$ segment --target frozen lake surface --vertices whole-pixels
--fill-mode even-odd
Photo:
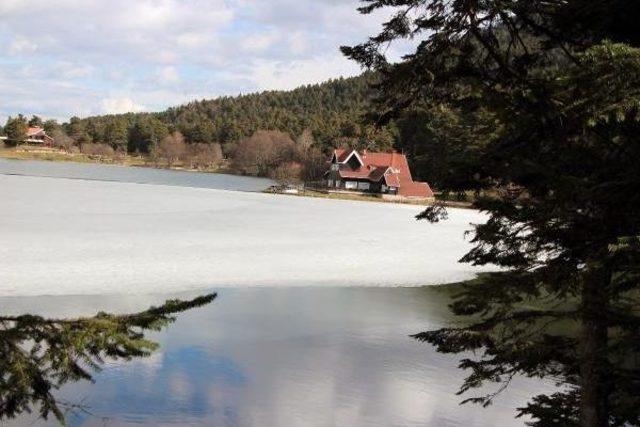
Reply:
[[[415,286],[444,283],[471,278],[479,269],[456,262],[471,246],[464,238],[464,231],[470,229],[470,223],[483,221],[481,214],[470,210],[450,210],[450,220],[437,224],[415,221],[414,216],[422,209],[417,206],[304,198],[213,189],[16,175],[0,175],[0,193],[2,220],[0,224],[0,295],[37,295],[139,293],[233,286]]]
[[[437,353],[432,346],[415,341],[408,335],[457,323],[448,310],[451,288],[420,286],[469,279],[480,270],[456,261],[471,247],[463,233],[484,218],[473,210],[450,210],[450,220],[435,225],[414,220],[421,207],[413,206],[291,197],[230,190],[261,190],[269,181],[210,174],[184,175],[175,172],[34,162],[0,162],[0,314],[31,314],[57,318],[93,315],[98,311],[135,312],[173,297],[188,298],[214,290],[219,296],[212,304],[183,313],[168,329],[148,335],[161,346],[150,358],[108,364],[95,376],[96,384],[85,381],[67,384],[54,393],[64,401],[86,406],[87,410],[69,414],[70,426],[198,426],[203,425],[308,426],[331,425],[366,426],[408,425],[441,426],[522,426],[525,420],[513,418],[530,396],[550,388],[539,381],[517,378],[489,409],[459,403],[462,397],[454,395],[465,376],[457,367],[460,357]],[[56,420],[40,421],[36,413],[26,413],[5,423],[12,427],[57,425]]]

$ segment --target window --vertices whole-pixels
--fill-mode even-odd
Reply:
[[[345,181],[345,188],[348,189],[357,189],[358,187],[358,183],[355,181]]]
[[[358,182],[357,184],[357,188],[360,190],[369,190],[370,188],[370,183],[368,182]]]
[[[346,163],[348,164],[351,169],[356,169],[361,168],[362,164],[357,156],[354,151],[351,156],[348,159]]]

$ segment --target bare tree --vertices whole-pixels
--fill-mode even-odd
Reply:
[[[185,161],[188,162],[191,168],[205,169],[219,165],[223,157],[221,145],[219,144],[194,143],[187,146],[185,157]]]
[[[296,144],[298,149],[300,153],[306,154],[312,147],[315,144],[315,140],[313,136],[312,132],[309,128],[305,128],[301,134],[300,134],[296,140]]]
[[[241,140],[235,148],[233,156],[233,167],[239,171],[248,174],[263,176],[268,176],[272,170],[282,163],[293,159],[295,155],[295,144],[288,134],[278,131],[267,131],[261,130],[254,133],[251,137]]]
[[[165,137],[160,143],[158,149],[158,153],[160,157],[164,158],[167,162],[168,167],[172,167],[175,162],[181,160],[184,155],[186,150],[186,146],[183,135],[177,131]]]
[[[301,179],[306,182],[312,182],[320,180],[327,169],[326,157],[317,147],[312,147],[300,154],[299,160],[302,166],[301,173]]]
[[[290,161],[285,163],[281,164],[271,171],[270,177],[282,184],[292,184],[299,183],[301,179],[302,171],[302,165],[297,162]]]
[[[113,157],[114,151],[112,147],[108,145],[104,144],[94,143],[86,143],[81,146],[81,153],[91,156],[106,157]]]
[[[69,136],[60,128],[55,128],[51,135],[54,141],[54,145],[68,152],[70,152],[76,143],[74,139]]]

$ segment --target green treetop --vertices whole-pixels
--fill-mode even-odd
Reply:
[[[175,314],[210,303],[217,295],[211,294],[188,301],[170,300],[161,305],[136,314],[120,315],[100,313],[94,317],[73,319],[48,319],[34,315],[0,316],[0,421],[13,418],[22,413],[37,409],[42,418],[55,417],[61,424],[65,424],[64,410],[77,408],[77,403],[60,402],[55,395],[56,390],[66,383],[82,380],[92,380],[93,371],[99,370],[106,361],[125,360],[149,356],[159,345],[145,338],[144,331],[158,331],[175,320]]]
[[[4,127],[4,132],[7,137],[7,143],[10,145],[15,145],[26,140],[27,136],[28,124],[26,119],[21,113],[15,118],[9,117]]]
[[[43,121],[39,116],[35,115],[34,114],[30,120],[29,119],[28,125],[31,127],[42,127],[44,126],[44,122]]]
[[[396,12],[378,34],[359,46],[342,48],[346,55],[381,73],[380,96],[371,117],[381,124],[417,108],[427,115],[453,114],[453,121],[423,130],[455,144],[444,147],[469,153],[439,174],[444,189],[478,191],[476,207],[490,215],[486,223],[475,227],[474,248],[461,260],[478,265],[496,265],[504,268],[503,272],[483,276],[451,305],[455,313],[470,316],[470,325],[420,333],[417,338],[434,344],[441,352],[461,353],[476,349],[478,356],[463,359],[460,366],[471,371],[460,392],[468,392],[487,383],[500,383],[500,391],[517,375],[552,378],[563,385],[557,393],[535,396],[519,413],[532,417],[535,426],[577,425],[590,426],[640,424],[640,318],[638,314],[640,243],[640,170],[634,162],[640,155],[640,55],[638,34],[634,26],[640,15],[640,4],[626,1],[523,1],[367,0],[362,13],[393,5]],[[389,42],[410,36],[417,44],[416,50],[397,65],[388,63],[384,53]],[[420,218],[436,221],[447,215],[438,205],[425,211]],[[467,399],[487,405],[491,403],[494,393]]]

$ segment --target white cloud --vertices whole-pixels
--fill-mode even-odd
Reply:
[[[195,98],[209,98],[221,95],[231,95],[265,89],[282,89],[360,72],[358,65],[343,58],[338,49],[340,45],[358,43],[378,30],[385,14],[362,16],[356,12],[359,0],[95,0],[0,0],[0,46],[5,46],[9,61],[0,61],[0,86],[3,102],[0,106],[0,115],[21,113],[57,117],[107,112],[138,111],[144,107],[158,111],[174,104],[187,102]],[[34,16],[46,16],[46,23],[34,31],[32,25],[26,25]]]
[[[338,56],[325,56],[310,59],[296,60],[286,62],[256,61],[253,71],[250,77],[258,89],[263,90],[273,89],[288,90],[303,85],[315,83],[341,76],[350,76],[357,75],[360,71],[359,67],[345,58]]]
[[[263,52],[270,48],[278,39],[278,35],[272,32],[268,33],[252,35],[243,39],[240,43],[241,48],[245,51],[251,53],[258,53]]]
[[[175,67],[171,66],[164,66],[158,70],[157,74],[158,82],[161,84],[173,84],[178,83],[181,79],[179,73]]]
[[[15,55],[27,53],[31,53],[35,52],[39,48],[37,44],[22,36],[17,36],[19,37],[14,38],[9,45],[8,50],[8,54]]]
[[[194,49],[205,46],[212,36],[206,33],[191,32],[187,32],[177,35],[175,39],[176,44],[180,47],[188,49]]]
[[[164,49],[156,53],[154,53],[155,58],[155,62],[161,63],[165,63],[169,64],[176,63],[178,62],[179,56],[177,52],[166,49]]]
[[[85,78],[91,75],[93,71],[93,66],[86,64],[77,64],[66,62],[59,62],[54,68],[57,74],[62,78],[66,80],[70,80],[74,79]]]
[[[146,106],[135,103],[131,98],[127,97],[122,97],[120,98],[109,98],[103,99],[102,104],[102,109],[104,113],[111,114],[119,114],[131,112],[140,112],[145,110]]]
[[[21,0],[3,0],[0,4],[0,18],[1,18],[19,9],[21,5]]]
[[[292,54],[296,55],[300,55],[307,52],[310,46],[307,38],[305,34],[301,31],[297,31],[297,32],[290,34],[288,38],[288,45],[290,50]]]

